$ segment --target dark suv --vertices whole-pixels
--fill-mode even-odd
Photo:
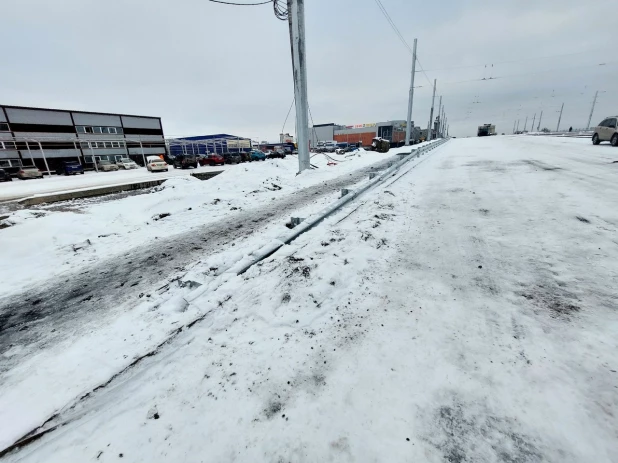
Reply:
[[[64,161],[56,171],[56,175],[71,175],[84,174],[84,170],[82,165],[76,161]]]
[[[173,163],[174,168],[180,168],[184,169],[190,167],[198,168],[198,161],[196,156],[192,154],[181,154],[174,157]]]
[[[3,169],[0,169],[0,182],[5,182],[12,181],[12,177],[11,176],[8,172]]]
[[[223,154],[223,158],[224,158],[226,164],[233,164],[233,163],[237,164],[242,162],[242,158],[239,153],[232,153],[228,152]]]

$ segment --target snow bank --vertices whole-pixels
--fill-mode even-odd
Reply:
[[[274,198],[285,196],[308,186],[314,185],[382,160],[389,156],[368,152],[361,152],[354,157],[342,159],[335,165],[327,165],[329,161],[324,155],[317,155],[311,162],[319,168],[297,176],[298,164],[295,156],[280,159],[238,165],[207,181],[200,181],[190,176],[176,177],[168,180],[149,194],[143,194],[107,202],[100,202],[96,199],[62,203],[60,210],[57,204],[13,213],[3,221],[11,227],[0,230],[4,250],[0,258],[0,265],[12,267],[12,272],[0,281],[0,294],[8,295],[38,282],[115,255],[119,255],[137,245],[141,245],[156,237],[171,236],[223,218],[233,210],[256,208]],[[74,244],[90,241],[92,245],[75,252]]]

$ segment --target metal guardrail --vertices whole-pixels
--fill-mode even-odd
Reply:
[[[435,142],[411,151],[407,156],[391,165],[388,169],[381,174],[376,176],[370,176],[370,180],[356,190],[342,190],[342,197],[323,210],[305,219],[296,218],[297,226],[289,233],[279,238],[275,239],[270,243],[264,246],[252,255],[240,261],[225,272],[240,275],[247,271],[250,267],[274,254],[277,250],[293,241],[302,234],[308,231],[331,215],[345,205],[391,176],[405,164],[411,160],[429,152],[449,140],[447,139],[441,139]]]

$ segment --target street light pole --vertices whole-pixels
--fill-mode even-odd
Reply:
[[[543,113],[543,111],[541,111],[538,123],[537,130],[538,131],[540,131],[541,122]]]
[[[433,94],[429,121],[427,133],[427,140],[425,141],[431,141],[432,137],[432,126],[434,109],[435,101],[436,85],[437,79],[434,79]]]
[[[440,126],[441,122],[442,106],[442,95],[440,95],[439,102],[439,104],[437,116],[438,120],[438,124],[436,128],[436,137],[439,138],[440,136]]]
[[[516,125],[516,121],[514,121],[513,131],[513,135],[515,133]]]
[[[531,131],[534,131],[534,125],[536,118],[536,114],[535,112],[533,119],[533,121],[531,127]]]
[[[588,121],[587,128],[589,131],[593,113],[595,108],[597,98],[599,91],[597,90],[594,97],[590,113]]]
[[[296,119],[298,142],[299,173],[303,171],[311,168],[310,162],[309,145],[309,131],[307,75],[305,44],[304,0],[287,0],[288,16],[292,53],[293,73],[296,108]]]
[[[409,147],[410,142],[412,127],[411,127],[413,103],[414,91],[415,69],[417,44],[417,40],[415,37],[413,47],[413,61],[412,66],[411,81],[409,93],[409,100],[407,117],[406,134],[406,138],[405,145]]]
[[[560,124],[563,111],[564,105],[564,103],[563,103],[561,108],[559,117],[556,132],[560,131],[559,130]]]
[[[527,132],[526,131],[528,116],[526,116],[525,123],[523,130],[523,132]]]

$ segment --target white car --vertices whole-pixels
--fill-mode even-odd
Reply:
[[[594,130],[592,138],[592,142],[595,146],[604,141],[610,142],[612,146],[618,146],[618,116],[615,116],[604,119]]]
[[[147,160],[147,164],[146,166],[148,171],[152,172],[161,171],[168,171],[169,167],[167,163],[162,159],[158,157],[152,156],[154,157],[149,157]]]
[[[127,170],[128,169],[137,169],[139,166],[134,161],[129,158],[120,158],[116,163],[116,164],[119,168]]]
[[[97,166],[98,171],[105,171],[103,172],[110,171],[115,171],[119,170],[119,168],[116,164],[112,164],[110,161],[106,160],[102,160],[98,161]]]

